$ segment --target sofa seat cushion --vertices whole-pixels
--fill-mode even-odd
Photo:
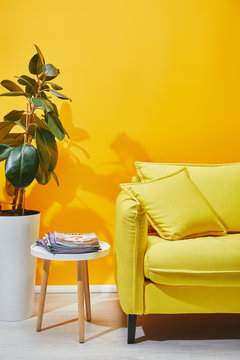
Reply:
[[[240,286],[240,233],[235,234],[229,234],[222,236],[215,237],[211,236],[182,240],[172,241],[164,240],[157,236],[149,236],[148,248],[145,255],[144,262],[144,269],[145,277],[157,284],[187,286]]]

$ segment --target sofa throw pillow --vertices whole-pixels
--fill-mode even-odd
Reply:
[[[229,232],[240,232],[240,218],[239,214],[240,204],[240,163],[212,164],[190,164],[168,163],[154,163],[137,161],[135,164],[138,175],[142,181],[158,179],[177,171],[185,167],[188,171],[191,179],[218,214],[228,233]]]
[[[129,195],[143,206],[147,214],[150,223],[162,238],[169,240],[176,240],[211,235],[222,235],[226,234],[226,229],[219,219],[217,214],[191,179],[186,168],[183,168],[172,174],[156,180],[137,183],[120,184],[121,188]]]

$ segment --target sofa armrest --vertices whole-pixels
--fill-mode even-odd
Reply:
[[[148,224],[146,214],[139,203],[129,197],[125,192],[121,192],[118,196],[116,201],[115,214],[114,252],[114,269],[120,303],[123,310],[126,314],[143,314],[144,310],[143,291],[144,293],[144,256],[146,251],[147,245]]]

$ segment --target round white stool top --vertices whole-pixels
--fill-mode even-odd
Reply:
[[[31,254],[35,257],[47,260],[71,261],[75,261],[88,260],[100,258],[105,256],[109,254],[110,250],[110,246],[109,244],[102,241],[100,241],[101,248],[102,249],[97,251],[81,254],[53,254],[49,252],[40,246],[39,246],[35,244],[31,245]]]

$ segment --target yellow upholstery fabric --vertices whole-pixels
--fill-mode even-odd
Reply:
[[[153,234],[155,233],[151,233],[148,235],[148,239],[147,250],[151,247],[156,244],[163,243],[164,243],[168,240],[163,239],[160,237],[159,237],[157,233]]]
[[[158,237],[153,238],[148,242],[147,234],[148,230],[146,213],[144,212],[136,201],[131,199],[125,192],[121,192],[118,197],[116,202],[114,244],[114,264],[115,276],[120,303],[123,310],[126,314],[147,314],[160,313],[164,314],[197,313],[240,313],[240,287],[192,286],[182,286],[160,285],[144,278],[144,258],[147,248],[159,243],[177,244],[185,241],[170,242]],[[233,254],[238,250],[231,249]],[[195,243],[199,239],[194,239]]]
[[[144,272],[146,277],[155,283],[168,285],[195,286],[220,286],[229,287],[240,286],[240,234],[228,234],[228,235],[217,237],[202,237],[195,239],[190,239],[172,242],[166,240],[160,239],[156,236],[149,236],[149,247],[145,255],[144,266]]]
[[[240,287],[219,287],[187,286],[170,286],[157,284],[146,280],[144,288],[144,314],[152,314],[156,313],[165,314],[203,313],[240,313],[240,307],[239,303],[240,293]]]
[[[186,169],[184,168],[175,173],[160,179],[147,182],[125,184],[121,184],[122,189],[139,202],[145,209],[151,224],[163,239],[176,240],[184,238],[195,237],[209,235],[221,235],[226,233],[225,229],[206,200],[191,180]]]
[[[144,294],[144,274],[143,270],[144,266],[144,256],[147,246],[147,231],[148,227],[146,214],[138,203],[130,198],[125,192],[121,192],[117,198],[115,208],[115,222],[114,245],[114,270],[120,304],[124,312],[131,314],[142,314],[144,306],[143,302]]]
[[[228,232],[240,232],[240,218],[239,214],[240,204],[240,163],[226,164],[165,164],[157,163],[137,162],[135,163],[138,176],[143,180],[151,180],[166,176],[167,175],[182,168],[183,166],[186,167],[191,178],[205,197],[216,211]]]

